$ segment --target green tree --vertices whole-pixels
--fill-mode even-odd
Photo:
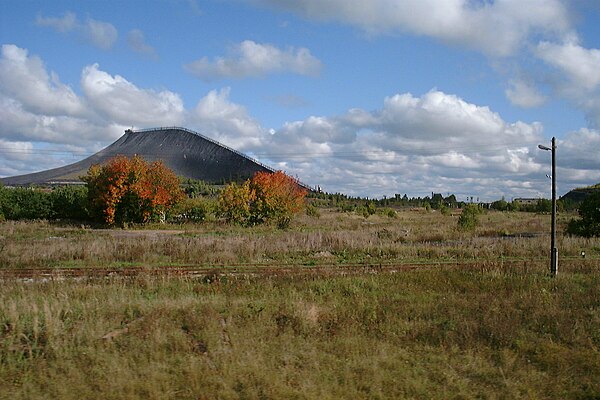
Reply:
[[[477,226],[479,222],[478,217],[482,211],[478,205],[474,204],[467,204],[463,209],[459,218],[458,223],[459,228],[466,230],[472,230]]]
[[[64,219],[85,220],[89,218],[89,214],[87,208],[87,187],[83,186],[61,186],[53,189],[49,194],[52,206],[52,217],[55,218]]]
[[[52,206],[50,194],[39,189],[29,188],[16,188],[12,189],[6,189],[3,207],[3,213],[6,219],[16,220],[25,219],[47,219],[52,217]]]
[[[548,213],[552,212],[552,201],[548,199],[539,199],[535,207],[535,211],[541,213]]]
[[[567,229],[568,233],[580,236],[589,237],[600,236],[600,192],[595,192],[586,198],[581,204],[578,212],[581,219],[574,219],[569,222]]]
[[[509,208],[509,203],[507,202],[503,199],[502,199],[500,200],[498,200],[493,202],[492,201],[491,208],[499,211],[507,211]]]

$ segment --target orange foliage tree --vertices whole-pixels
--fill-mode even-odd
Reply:
[[[88,200],[92,215],[108,224],[134,222],[146,222],[158,219],[172,206],[183,199],[184,195],[179,186],[179,181],[176,175],[160,161],[148,163],[139,156],[130,157],[118,156],[111,159],[104,165],[93,165],[83,179],[88,185]]]
[[[293,215],[301,211],[304,206],[304,199],[308,191],[300,185],[297,180],[281,171],[275,173],[263,172],[256,173],[253,178],[242,185],[232,183],[225,188],[219,199],[219,208],[222,214],[228,221],[248,225],[252,225],[275,221],[281,227],[287,227]]]

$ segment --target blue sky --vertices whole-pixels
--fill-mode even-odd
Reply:
[[[548,196],[550,155],[536,148],[538,143],[548,144],[552,135],[558,138],[559,193],[600,181],[600,3],[593,0],[368,0],[254,0],[54,1],[0,0],[0,177],[26,173],[69,164],[108,145],[123,134],[124,129],[174,125],[189,127],[328,191],[375,197],[399,193],[422,197],[433,191],[489,199]]]

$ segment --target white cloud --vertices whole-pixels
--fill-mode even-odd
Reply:
[[[82,89],[85,83],[84,96],[80,97],[68,86],[61,83],[56,75],[47,71],[41,59],[36,56],[30,56],[26,50],[13,45],[3,45],[0,63],[0,137],[8,143],[17,143],[20,148],[26,147],[33,149],[25,161],[8,160],[7,155],[3,155],[4,161],[0,163],[0,175],[11,175],[49,168],[76,161],[73,157],[66,160],[51,152],[41,157],[40,146],[58,146],[62,149],[76,146],[89,152],[97,151],[122,135],[124,130],[134,124],[145,127],[165,124],[180,124],[183,120],[185,112],[179,95],[166,91],[157,92],[149,89],[141,89],[119,76],[114,77],[98,69],[97,65],[86,67],[82,73]]]
[[[141,89],[119,75],[113,76],[99,69],[98,63],[84,68],[81,78],[81,86],[88,102],[94,109],[108,120],[127,126],[137,125],[154,126],[176,125],[181,124],[184,113],[183,102],[178,94],[166,90],[158,92],[150,89]]]
[[[529,108],[538,107],[546,103],[547,97],[539,93],[535,87],[529,82],[519,79],[514,79],[509,82],[510,86],[505,92],[506,95],[512,104],[525,108]]]
[[[211,91],[199,101],[195,108],[189,112],[187,122],[200,133],[204,134],[236,149],[247,151],[251,151],[259,148],[263,137],[267,134],[266,130],[261,126],[259,122],[252,118],[244,107],[238,104],[231,102],[229,98],[230,92],[230,88],[226,88],[219,91],[213,90]]]
[[[57,75],[46,71],[43,61],[37,56],[29,56],[27,50],[11,44],[4,44],[2,48],[0,62],[0,92],[17,100],[28,110],[49,115],[58,115],[62,114],[75,116],[84,114],[84,105],[70,87],[61,83]]]
[[[520,187],[506,186],[513,181],[526,181],[539,172],[542,167],[531,152],[542,138],[542,127],[539,123],[507,122],[487,107],[481,107],[440,91],[432,91],[419,97],[408,94],[399,94],[385,98],[381,109],[370,112],[357,109],[349,110],[347,114],[335,117],[310,117],[302,121],[288,123],[274,134],[265,137],[263,145],[267,160],[271,158],[282,167],[296,172],[306,181],[320,185],[326,190],[355,194],[388,195],[402,192],[427,194],[433,191],[467,193],[476,186],[487,187],[485,196],[500,196],[521,191]],[[445,186],[442,182],[453,182]]]
[[[321,69],[321,62],[305,48],[288,47],[285,51],[269,44],[261,44],[250,40],[246,40],[232,48],[228,57],[218,57],[211,61],[205,57],[183,66],[187,71],[202,79],[209,80],[224,78],[262,77],[269,74],[282,73],[292,73],[311,76],[318,75]]]
[[[586,114],[590,127],[600,128],[600,49],[588,49],[579,45],[577,36],[573,35],[563,43],[540,42],[534,51],[536,56],[547,64],[560,72],[560,74],[549,75],[548,81],[555,95],[566,99]]]
[[[36,25],[46,27],[50,27],[62,33],[69,32],[77,27],[77,19],[75,14],[71,12],[66,12],[63,17],[45,17],[38,15],[36,19]]]
[[[577,85],[578,90],[594,90],[600,83],[600,50],[596,49],[586,49],[573,42],[569,42],[564,44],[559,44],[547,42],[541,42],[537,47],[536,52],[537,56],[549,64],[561,70],[569,79],[571,83]]]
[[[97,47],[106,50],[110,49],[116,41],[118,37],[117,29],[111,24],[107,22],[98,21],[90,18],[88,18],[84,27],[86,35],[91,43]]]
[[[537,144],[544,142],[542,125],[535,122],[507,121],[488,107],[473,104],[455,95],[433,90],[420,96],[402,93],[386,97],[378,110],[351,109],[338,116],[311,116],[299,121],[292,121],[275,130],[266,129],[243,106],[231,100],[230,89],[213,90],[200,99],[194,108],[186,110],[179,95],[170,91],[141,88],[123,77],[105,72],[96,64],[84,67],[81,78],[82,95],[78,96],[56,78],[52,79],[39,58],[28,55],[26,50],[9,45],[0,62],[0,146],[15,150],[0,161],[0,175],[11,175],[45,169],[76,161],[73,157],[45,154],[40,150],[49,147],[67,149],[71,146],[91,152],[109,144],[131,126],[141,127],[184,125],[296,176],[306,182],[332,192],[374,196],[408,193],[412,195],[426,195],[432,191],[477,196],[484,200],[505,197],[547,195],[548,183],[544,176],[550,165],[548,154],[537,149]],[[596,156],[600,143],[600,132],[592,129],[583,129],[568,135],[559,142],[559,187],[564,191],[600,180],[600,159]],[[33,95],[38,92],[42,94],[35,100]]]
[[[494,2],[463,0],[406,0],[402,1],[390,0],[300,0],[296,1],[276,0],[250,0],[248,1],[294,12],[311,19],[340,21],[360,28],[372,34],[391,33],[409,33],[428,36],[447,42],[466,46],[494,56],[506,56],[514,53],[531,34],[542,32],[552,34],[561,34],[569,30],[570,17],[563,3],[558,0],[529,0],[525,2],[520,1],[500,0]]]
[[[157,59],[158,57],[156,51],[153,47],[146,43],[144,32],[138,29],[133,29],[128,33],[127,42],[129,47],[136,52],[147,56],[153,59]]]
[[[73,32],[78,36],[90,44],[104,50],[110,50],[118,38],[118,30],[110,23],[89,18],[83,24],[78,20],[76,14],[67,11],[63,17],[45,17],[39,14],[36,19],[36,25],[51,28],[61,33],[66,33]]]
[[[5,159],[12,162],[16,161],[20,161],[27,160],[30,154],[33,147],[31,143],[27,142],[9,141],[4,139],[0,139],[0,148]]]
[[[600,148],[600,131],[592,129],[583,128],[578,131],[568,133],[563,140],[559,140],[557,146],[557,158],[561,167],[577,169],[596,170],[600,175],[600,158],[598,152]]]

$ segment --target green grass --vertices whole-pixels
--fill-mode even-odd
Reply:
[[[499,271],[422,270],[403,273],[350,277],[224,277],[208,284],[202,280],[139,277],[133,280],[34,283],[4,282],[0,299],[0,397],[14,399],[57,398],[149,399],[324,398],[599,398],[600,394],[600,276],[597,272],[569,273],[552,280],[544,274],[507,273]],[[112,331],[113,339],[101,338]]]

